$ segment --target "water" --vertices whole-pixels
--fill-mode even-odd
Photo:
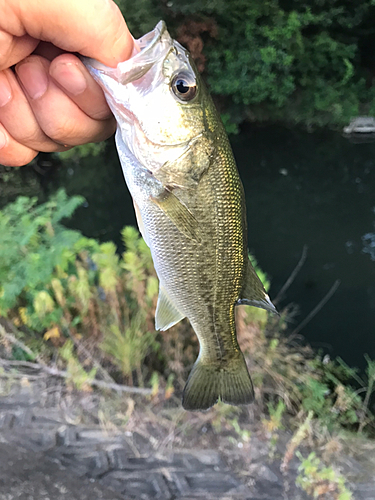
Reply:
[[[334,356],[341,356],[348,364],[364,367],[363,354],[375,355],[375,144],[353,144],[336,133],[325,131],[310,133],[278,127],[263,127],[247,126],[239,136],[231,140],[246,193],[249,231],[249,246],[262,267],[271,277],[271,298],[275,297],[300,259],[304,245],[308,246],[307,260],[283,300],[278,304],[279,309],[294,302],[300,308],[290,327],[295,328],[321,300],[338,279],[342,283],[329,301],[301,332],[312,345]],[[60,169],[54,186],[65,186],[69,194],[78,193],[84,195],[88,201],[86,208],[80,209],[70,225],[81,229],[86,235],[120,242],[119,231],[125,224],[135,224],[132,202],[125,186],[115,153],[112,148],[104,157],[83,160],[80,164]]]

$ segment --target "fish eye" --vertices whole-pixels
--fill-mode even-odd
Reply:
[[[190,75],[186,73],[178,73],[173,79],[171,84],[171,88],[176,97],[181,101],[186,102],[190,101],[196,96],[197,92],[197,84],[194,76]]]

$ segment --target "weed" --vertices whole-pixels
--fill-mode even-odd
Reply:
[[[272,401],[267,404],[268,408],[269,417],[262,420],[262,424],[264,429],[269,437],[269,457],[272,461],[275,455],[276,448],[279,436],[279,431],[283,430],[284,428],[282,421],[286,406],[283,400],[279,398],[276,407]]]
[[[142,364],[148,353],[152,350],[156,351],[159,345],[155,340],[155,336],[154,332],[144,332],[142,328],[144,326],[141,313],[133,317],[131,323],[125,326],[121,330],[117,325],[112,324],[107,332],[101,345],[103,351],[111,356],[115,365],[120,369],[121,373],[130,379],[133,386],[134,384],[133,371],[137,371],[138,385],[143,386],[144,382],[142,374]]]
[[[304,421],[300,424],[287,445],[287,446],[280,469],[284,473],[287,471],[289,464],[293,457],[297,449],[306,438],[312,434],[312,430],[311,425],[314,412],[310,411]]]
[[[74,387],[78,389],[78,390],[91,391],[91,386],[87,382],[95,378],[96,373],[97,369],[94,367],[88,373],[84,368],[74,354],[73,349],[73,344],[71,340],[67,340],[64,345],[64,346],[60,348],[59,353],[62,358],[67,364],[68,379],[68,383],[72,383]]]
[[[365,357],[367,364],[366,372],[367,378],[367,383],[366,392],[363,404],[360,415],[360,423],[358,428],[358,432],[362,432],[363,428],[372,420],[372,416],[369,416],[369,406],[370,398],[372,394],[375,390],[375,361],[370,359],[367,354]]]
[[[352,494],[345,484],[345,478],[331,467],[326,467],[316,455],[315,452],[311,452],[306,459],[303,457],[300,452],[296,452],[297,455],[301,462],[299,468],[299,474],[295,483],[315,499],[324,498],[328,493],[336,500],[352,500]]]

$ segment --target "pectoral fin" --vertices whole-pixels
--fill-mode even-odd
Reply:
[[[174,305],[170,299],[162,285],[160,285],[159,291],[159,295],[156,309],[155,320],[155,326],[156,330],[160,330],[164,331],[168,329],[173,326],[180,321],[185,317]]]
[[[265,309],[271,312],[278,314],[278,313],[275,307],[272,303],[264,288],[262,283],[255,271],[249,260],[245,281],[245,284],[240,298],[237,303],[238,304],[248,305]]]
[[[185,205],[169,190],[165,189],[163,193],[157,197],[151,197],[152,201],[156,204],[175,225],[179,231],[189,238],[199,242],[201,241],[199,233],[200,232],[197,220]]]

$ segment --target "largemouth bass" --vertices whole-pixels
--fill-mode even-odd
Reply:
[[[236,335],[234,309],[237,304],[247,304],[276,311],[248,259],[246,213],[244,193],[227,136],[207,90],[186,50],[170,37],[164,22],[160,22],[154,30],[135,42],[135,50],[132,58],[119,64],[116,69],[106,67],[93,60],[84,61],[90,72],[102,88],[117,122],[116,143],[126,182],[133,199],[140,231],[151,251],[160,286],[156,315],[156,329],[165,330],[187,317],[199,339],[200,352],[183,391],[183,408],[190,410],[207,410],[219,400],[232,405],[249,404],[253,399],[253,387]]]

